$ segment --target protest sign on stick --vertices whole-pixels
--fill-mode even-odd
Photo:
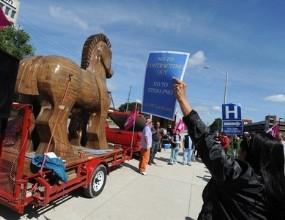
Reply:
[[[150,52],[146,68],[144,87],[143,95],[142,112],[154,115],[160,117],[172,120],[174,119],[176,104],[176,99],[173,92],[173,85],[174,81],[173,78],[177,78],[182,80],[183,78],[190,54],[185,52],[163,51],[158,51],[154,52]]]

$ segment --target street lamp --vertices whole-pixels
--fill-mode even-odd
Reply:
[[[224,91],[224,104],[226,104],[227,95],[228,83],[228,72],[226,72],[225,86]]]
[[[228,72],[226,72],[225,84],[224,91],[223,103],[226,104],[227,99],[228,83]],[[211,69],[211,68],[216,70],[217,71],[221,73],[225,73],[224,72],[210,66],[210,65],[207,65],[203,66],[203,69]]]

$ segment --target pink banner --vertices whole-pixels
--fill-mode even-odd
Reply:
[[[279,136],[280,131],[279,126],[280,125],[277,124],[273,125],[269,130],[268,128],[267,133],[271,134],[274,138],[278,138]]]
[[[135,108],[135,110],[131,112],[124,125],[125,130],[128,130],[134,126],[135,122],[138,112],[136,110]]]
[[[0,7],[0,29],[4,28],[11,25],[12,23],[7,19],[5,14],[4,13]]]
[[[176,124],[174,130],[173,129],[174,133],[177,129],[179,132],[180,133],[181,133],[186,130],[187,130],[187,128],[182,119],[180,119]]]

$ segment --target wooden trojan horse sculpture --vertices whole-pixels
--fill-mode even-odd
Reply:
[[[40,143],[37,152],[42,153],[48,151],[53,151],[59,155],[64,155],[72,153],[67,131],[67,122],[73,108],[81,108],[85,112],[92,117],[88,132],[90,133],[90,139],[86,146],[99,149],[107,148],[107,144],[104,125],[110,103],[106,83],[106,78],[112,77],[111,62],[112,54],[110,40],[103,34],[97,34],[89,37],[84,44],[82,55],[81,68],[69,59],[58,56],[37,56],[25,59],[21,61],[16,84],[16,89],[19,94],[39,95],[41,102],[41,109],[36,121],[36,125],[40,138]]]

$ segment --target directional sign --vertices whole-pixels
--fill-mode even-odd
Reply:
[[[235,120],[237,121],[233,120],[231,121],[227,120],[224,120],[223,123],[223,132],[228,135],[242,135],[243,131],[243,122],[240,120]]]
[[[243,127],[224,127],[223,130],[224,133],[228,135],[242,135],[243,133]]]
[[[222,106],[222,110],[223,128],[223,132],[228,135],[242,135],[243,131],[243,123],[241,119],[241,108],[239,105],[233,104],[223,104]]]
[[[232,126],[237,127],[243,126],[241,125],[243,124],[242,121],[223,121],[223,126],[226,127],[234,127]]]

